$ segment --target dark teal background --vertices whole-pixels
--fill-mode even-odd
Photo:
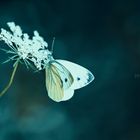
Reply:
[[[26,32],[32,36],[35,29],[41,34],[48,43],[50,48],[53,37],[56,37],[54,49],[54,57],[71,61],[79,64],[89,69],[95,76],[95,80],[89,85],[81,89],[75,91],[75,94],[73,98],[67,102],[55,103],[47,96],[47,92],[45,88],[45,82],[44,71],[35,74],[34,71],[26,69],[25,65],[20,65],[11,88],[9,90],[0,100],[0,140],[140,140],[140,2],[136,0],[65,0],[4,0],[0,2],[0,28],[4,28],[8,29],[6,23],[13,20],[18,25],[20,25],[24,32]],[[4,87],[8,81],[12,70],[12,62],[0,65],[0,90]],[[2,51],[0,53],[0,63],[8,59],[8,55]],[[2,48],[9,48],[1,41],[0,46]]]

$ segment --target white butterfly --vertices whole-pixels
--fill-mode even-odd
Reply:
[[[46,87],[48,92],[48,96],[53,100],[57,102],[69,100],[74,94],[74,90],[77,89],[81,88],[87,85],[93,81],[94,80],[94,76],[93,75],[90,71],[83,67],[77,64],[64,60],[56,60],[52,59],[47,63],[46,67],[45,72],[46,70]]]

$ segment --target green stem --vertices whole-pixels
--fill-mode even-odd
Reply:
[[[14,68],[10,78],[9,82],[6,87],[1,91],[3,92],[0,92],[0,97],[3,96],[10,87],[12,83],[17,69],[19,62],[19,60],[17,60],[14,65]]]

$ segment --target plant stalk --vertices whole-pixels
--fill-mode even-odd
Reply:
[[[17,60],[14,65],[14,68],[10,78],[9,82],[6,87],[1,91],[3,92],[0,92],[0,97],[3,96],[10,87],[12,83],[17,69],[19,62],[19,60]]]

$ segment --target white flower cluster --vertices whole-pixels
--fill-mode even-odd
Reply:
[[[39,70],[43,69],[42,66],[45,63],[47,63],[49,55],[51,55],[51,52],[47,49],[48,45],[48,43],[44,41],[44,40],[39,34],[37,31],[34,31],[34,36],[30,39],[28,34],[26,33],[22,33],[21,27],[14,24],[16,23],[12,22],[8,22],[7,24],[9,27],[11,31],[12,32],[6,31],[6,30],[2,28],[1,31],[0,36],[0,40],[2,40],[9,46],[11,50],[7,51],[7,52],[15,55],[10,58],[10,59],[15,60],[19,59],[24,61],[26,65],[29,65],[31,61],[32,62],[33,62],[36,68]]]

